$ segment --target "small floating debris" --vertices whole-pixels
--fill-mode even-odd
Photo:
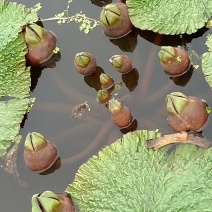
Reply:
[[[89,111],[90,111],[90,107],[88,103],[87,102],[86,100],[84,103],[81,103],[75,106],[72,111],[72,116],[70,116],[74,119],[79,118],[82,116],[86,109]]]

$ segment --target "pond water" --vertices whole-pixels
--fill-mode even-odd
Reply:
[[[194,71],[188,83],[184,86],[177,85],[165,74],[160,66],[157,55],[162,41],[164,45],[171,45],[180,44],[177,36],[172,37],[168,36],[162,37],[153,33],[147,32],[135,31],[131,39],[131,45],[125,41],[124,47],[119,47],[115,42],[110,40],[104,35],[98,26],[88,34],[85,34],[79,30],[79,25],[75,23],[58,25],[55,21],[47,21],[43,23],[45,28],[52,31],[57,35],[58,41],[57,46],[60,48],[61,58],[54,68],[47,68],[39,72],[39,70],[33,70],[39,77],[34,89],[31,93],[31,97],[36,97],[36,101],[32,109],[28,115],[23,127],[20,132],[23,137],[22,143],[19,149],[18,165],[21,178],[25,183],[26,187],[21,186],[18,180],[1,169],[0,173],[1,189],[0,201],[1,211],[7,212],[16,211],[31,211],[31,198],[33,194],[49,190],[60,192],[65,190],[68,184],[72,181],[79,166],[102,148],[115,141],[123,135],[119,128],[112,123],[108,109],[96,103],[96,97],[97,91],[91,84],[88,77],[84,77],[75,71],[73,60],[76,53],[84,51],[92,53],[96,58],[99,68],[112,77],[117,82],[123,82],[123,85],[118,94],[118,98],[122,99],[124,105],[128,106],[131,110],[135,119],[137,120],[137,129],[142,129],[153,130],[157,129],[164,134],[173,132],[167,124],[167,115],[165,105],[165,98],[167,94],[173,91],[179,91],[191,96],[196,96],[205,99],[210,107],[212,104],[212,94],[210,89],[205,80],[200,68]],[[32,172],[25,168],[22,157],[23,153],[23,142],[27,134],[34,131],[39,132],[44,135],[46,139],[52,141],[58,148],[61,161],[61,165],[58,169],[51,173],[42,175],[37,173]],[[116,54],[125,54],[130,57],[137,71],[127,76],[123,76],[113,70],[109,62],[109,58]],[[101,9],[102,8],[92,4],[90,0],[74,0],[71,5],[70,10],[70,15],[74,15],[77,12],[81,11],[91,18],[98,19]],[[45,0],[42,4],[42,8],[39,12],[40,18],[50,18],[66,9],[67,5],[67,1]],[[203,32],[192,36],[188,36],[189,41],[188,45],[190,53],[193,49],[199,55],[208,50],[205,45],[206,35],[212,31]],[[90,107],[90,111],[86,110],[82,117],[75,119],[71,117],[72,109],[78,104],[83,103],[87,101]],[[210,118],[208,124],[202,134],[208,138],[212,138],[211,123]],[[19,0],[18,3],[22,3],[27,5],[27,7],[31,7],[39,2],[34,0],[26,1]]]

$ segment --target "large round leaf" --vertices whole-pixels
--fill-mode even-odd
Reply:
[[[160,133],[142,130],[128,133],[111,145],[106,147],[99,152],[97,156],[94,156],[81,166],[78,171],[72,184],[67,187],[66,191],[73,199],[81,211],[110,212],[115,211],[128,212],[167,212],[165,211],[174,212],[178,211],[189,212],[211,211],[212,187],[212,173],[211,169],[212,165],[212,148],[208,149],[201,149],[189,144],[180,145],[168,155],[167,152],[167,147],[158,150],[146,149],[146,140],[158,137]]]
[[[128,0],[126,1],[129,11],[129,16],[134,26],[143,30],[151,30],[158,33],[163,34],[185,34],[183,33],[191,34],[195,32],[199,29],[203,27],[207,21],[212,15],[212,0]]]

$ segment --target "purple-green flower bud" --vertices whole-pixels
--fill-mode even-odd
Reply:
[[[116,55],[112,56],[109,60],[109,61],[113,67],[114,67],[116,71],[123,74],[128,73],[132,70],[132,63],[130,59],[127,55]]]
[[[107,89],[111,88],[114,84],[114,80],[108,75],[104,73],[101,73],[100,76],[100,82],[103,88],[107,88]]]
[[[54,192],[50,191],[46,191],[41,194],[36,194],[32,196],[32,212],[51,211],[61,211],[62,207],[62,205],[60,201],[60,199]]]
[[[53,165],[57,158],[57,150],[55,146],[50,142],[44,139],[44,138],[41,134],[36,132],[32,132],[27,135],[24,146],[24,160],[26,165],[30,170],[35,171],[43,171],[49,168]]]
[[[41,134],[36,132],[31,132],[33,133],[29,133],[26,138],[24,146],[26,149],[32,152],[38,151],[43,148],[47,145],[47,142]]]
[[[120,18],[121,13],[119,8],[118,8],[116,4],[109,4],[104,7],[103,8],[100,14],[100,20],[105,26],[109,26],[115,24]]]
[[[98,102],[102,103],[102,104],[106,103],[110,100],[110,96],[111,97],[109,92],[106,90],[102,89],[100,90],[99,90],[97,94],[97,98]]]
[[[90,60],[90,58],[89,54],[85,52],[80,52],[82,53],[77,53],[75,56],[75,62],[78,66],[85,67],[87,66]]]
[[[110,4],[109,4],[104,7],[103,8],[100,14],[100,25],[105,35],[114,38],[118,38],[126,35],[132,30],[133,26],[129,18],[127,5],[123,3],[112,3]]]
[[[45,37],[45,35],[44,28],[43,28],[36,24],[31,24],[33,25],[30,25],[26,27],[25,38],[25,42],[30,46],[36,45],[39,44],[39,43],[44,41]]]
[[[166,96],[166,106],[168,114],[168,121],[171,128],[176,132],[187,131],[191,130],[192,131],[198,131],[202,130],[203,127],[207,121],[209,114],[210,110],[207,108],[209,108],[205,101],[199,98],[190,96],[187,96],[182,93],[178,92],[174,92]]]
[[[78,72],[83,75],[89,75],[93,74],[96,70],[96,66],[97,66],[95,57],[91,54],[87,52],[80,52],[75,55],[74,64],[75,67]]]
[[[57,40],[55,35],[51,32],[43,28],[36,24],[32,24],[26,26],[24,33],[25,42],[26,42],[28,49],[28,53],[26,54],[26,58],[28,63],[33,66],[42,66],[42,64],[50,59],[54,53],[53,51],[55,50]]]
[[[168,74],[172,76],[179,76],[185,73],[189,70],[190,64],[190,59],[187,52],[184,50],[183,49],[170,46],[162,46],[160,51],[159,51],[158,55],[160,62],[160,63],[166,74]]]

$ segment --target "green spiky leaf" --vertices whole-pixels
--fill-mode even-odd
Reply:
[[[134,26],[143,30],[151,30],[158,33],[163,34],[185,34],[183,33],[191,34],[195,32],[199,29],[203,27],[208,20],[212,15],[212,1],[206,0],[185,0],[187,1],[181,0],[127,0],[126,3],[128,7],[129,15],[130,19]]]
[[[24,114],[30,111],[30,110],[35,99],[33,98],[29,99],[14,99],[7,101],[1,101],[0,104],[0,118],[1,122],[0,123],[0,159],[7,151],[7,150],[11,144],[12,141],[18,133],[20,128],[20,123],[22,122]]]
[[[21,4],[14,3],[10,3],[0,0],[0,20],[1,18],[0,27],[0,98],[5,96],[19,98],[21,99],[13,99],[9,101],[0,101],[0,121],[1,119],[0,128],[0,158],[4,155],[11,144],[12,141],[18,133],[20,128],[20,124],[22,121],[25,113],[29,111],[35,99],[22,99],[29,95],[31,82],[29,68],[26,68],[26,64],[25,55],[27,52],[27,48],[24,39],[23,35],[21,33],[23,27],[28,23],[36,22],[38,18],[37,14],[32,11]]]
[[[25,59],[25,55],[27,51],[27,49],[22,35],[19,35],[9,42],[3,47],[0,50],[0,97],[5,96],[7,96],[19,98],[23,98],[29,95],[31,82],[29,68],[26,68],[25,63],[26,63]]]
[[[72,184],[67,187],[66,192],[72,196],[80,211],[132,211],[136,212],[147,211],[167,211],[172,212],[181,211],[185,212],[196,211],[211,211],[212,185],[212,149],[199,149],[190,144],[179,145],[169,156],[166,148],[154,151],[146,148],[146,140],[154,138],[158,136],[157,132],[143,130],[129,133],[125,135],[114,143],[100,151],[98,155],[93,157],[86,163],[81,166],[78,171]]]
[[[208,48],[208,52],[204,53],[202,56],[202,70],[205,76],[205,79],[209,85],[212,90],[212,35],[208,35],[207,38],[206,44]]]

